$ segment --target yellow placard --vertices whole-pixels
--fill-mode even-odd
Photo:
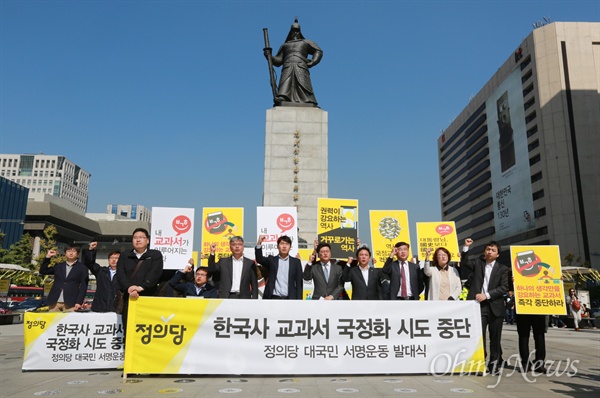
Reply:
[[[226,257],[230,256],[229,240],[235,236],[243,236],[243,216],[244,208],[239,208],[214,207],[210,208],[203,208],[202,241],[202,248],[201,253],[203,254],[202,265],[208,266],[208,257],[210,253],[210,245],[215,242],[217,246],[216,253],[216,262],[222,257]]]
[[[303,265],[310,261],[310,257],[312,253],[315,250],[312,248],[312,244],[311,243],[311,248],[302,249],[298,249],[298,254]]]
[[[410,238],[408,218],[408,214],[406,210],[370,210],[370,224],[371,238],[373,253],[373,257],[376,261],[374,266],[378,267],[382,267],[389,256],[395,244],[399,242],[407,242],[410,246]]]
[[[417,230],[418,250],[419,259],[425,259],[426,253],[426,249],[429,248],[433,251],[440,247],[444,247],[451,253],[452,257],[450,261],[460,261],[458,242],[455,225],[454,221],[442,221],[438,222],[420,222],[416,223]]]
[[[520,314],[565,315],[566,311],[565,299],[563,287],[559,247],[555,246],[511,246],[510,250],[515,292],[516,312]]]
[[[347,199],[318,198],[318,238],[319,242],[325,242],[331,244],[332,254],[332,258],[343,259],[353,255],[356,249],[356,245],[358,222],[358,200]]]
[[[138,372],[143,373],[162,373],[173,374],[178,372],[190,346],[193,336],[212,314],[222,301],[215,299],[180,299],[175,302],[159,297],[141,297],[136,300],[130,300],[127,327],[126,347],[124,367],[124,373]],[[146,305],[137,305],[142,302]],[[157,351],[161,355],[156,355]]]

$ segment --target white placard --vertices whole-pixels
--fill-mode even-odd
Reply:
[[[174,208],[152,207],[152,213],[151,248],[162,252],[163,256],[165,270],[179,270],[184,268],[188,261],[192,257],[194,237],[194,208]]]
[[[257,236],[264,235],[267,237],[263,243],[263,255],[278,255],[277,240],[280,236],[286,235],[290,237],[292,241],[292,245],[290,255],[295,256],[298,251],[298,238],[297,211],[295,207],[257,207]]]

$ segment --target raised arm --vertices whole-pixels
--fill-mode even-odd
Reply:
[[[397,248],[393,247],[391,252],[384,265],[382,268],[382,272],[387,275],[391,275],[392,269],[392,264],[394,260],[394,256],[396,256],[397,252]]]
[[[82,261],[84,265],[88,268],[91,273],[97,277],[100,270],[100,265],[96,263],[96,259],[97,253],[96,249],[97,247],[97,242],[91,242],[88,249],[83,249],[82,254]]]
[[[432,271],[430,265],[429,257],[431,253],[431,248],[426,248],[426,256],[425,258],[423,272],[425,276],[430,277],[431,277],[432,273]]]
[[[208,258],[208,269],[209,273],[214,274],[220,274],[220,269],[219,264],[215,261],[216,243],[211,243],[210,248],[210,254]]]
[[[187,289],[187,283],[185,282],[182,283],[181,280],[192,270],[192,266],[188,264],[183,270],[178,270],[169,281],[169,285],[175,290],[181,293],[185,293]]]
[[[267,270],[267,274],[270,270],[270,265],[271,265],[268,259],[269,258],[264,257],[262,251],[262,244],[265,240],[265,236],[264,235],[260,235],[257,242],[257,246],[255,248],[255,258],[257,262]]]
[[[460,259],[459,267],[463,267],[472,272],[474,269],[474,262],[468,260],[468,256],[467,253],[470,247],[473,243],[473,240],[470,238],[466,238],[464,244]]]
[[[53,275],[54,273],[54,267],[49,267],[51,260],[51,258],[55,256],[57,252],[58,251],[50,249],[47,253],[40,267],[39,273],[45,275]]]

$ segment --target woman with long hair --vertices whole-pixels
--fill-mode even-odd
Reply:
[[[427,300],[457,300],[461,292],[462,288],[460,276],[458,270],[454,267],[449,266],[451,255],[449,251],[444,247],[440,247],[435,250],[430,264],[429,257],[431,253],[431,248],[426,249],[425,265],[423,271],[425,275],[429,278]]]
[[[569,295],[566,300],[566,303],[573,317],[575,331],[579,331],[579,322],[581,322],[581,314],[580,312],[581,308],[581,304],[576,294],[575,289],[569,289]]]

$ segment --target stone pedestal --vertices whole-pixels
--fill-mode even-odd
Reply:
[[[328,196],[328,113],[318,108],[294,107],[279,106],[266,111],[266,121],[265,157],[263,206],[296,206],[298,213],[298,236],[307,241],[310,248],[317,235],[317,198]]]

